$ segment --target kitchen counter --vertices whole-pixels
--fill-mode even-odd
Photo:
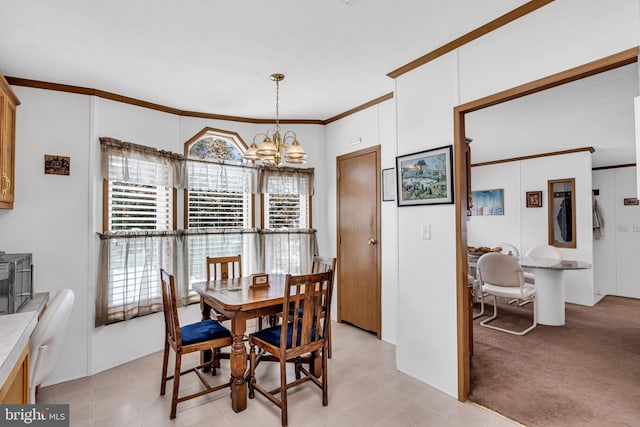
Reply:
[[[40,315],[45,306],[49,296],[48,292],[35,294],[33,299],[29,301],[21,311],[17,313],[4,315],[0,316],[0,386],[5,382],[9,374],[20,356],[23,349],[36,326]]]

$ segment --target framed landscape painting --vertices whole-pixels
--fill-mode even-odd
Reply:
[[[453,204],[452,150],[452,146],[446,146],[415,153],[396,157],[397,189],[397,206],[408,206],[438,204]]]

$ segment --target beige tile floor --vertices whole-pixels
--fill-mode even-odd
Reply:
[[[517,425],[502,417],[469,402],[463,403],[395,370],[395,346],[379,340],[375,336],[348,325],[333,323],[334,349],[333,358],[329,360],[329,406],[322,407],[321,390],[309,382],[289,391],[289,426],[311,426],[352,427],[365,426],[504,427]],[[42,388],[38,396],[38,403],[70,403],[71,426],[92,426],[96,427],[175,426],[186,427],[199,425],[226,426],[280,426],[280,409],[256,393],[255,399],[249,400],[246,411],[235,414],[231,408],[228,389],[179,404],[176,419],[169,420],[171,382],[165,396],[159,395],[162,354],[158,352],[87,378]],[[270,387],[277,386],[279,379],[277,363],[262,363],[256,371],[258,381]],[[181,377],[181,392],[188,392],[202,388],[194,373]],[[211,377],[213,384],[229,376],[228,361],[223,360],[217,377]],[[197,362],[197,356],[183,360],[183,368]],[[174,365],[171,357],[169,368]]]

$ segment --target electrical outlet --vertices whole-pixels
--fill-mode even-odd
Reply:
[[[629,230],[629,225],[627,224],[618,224],[617,228],[619,232],[628,232]]]

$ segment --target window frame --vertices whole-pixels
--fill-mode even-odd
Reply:
[[[231,139],[236,145],[239,150],[243,153],[248,149],[248,145],[244,141],[240,135],[236,132],[209,127],[205,127],[184,143],[184,156],[185,160],[189,160],[189,151],[192,145],[204,137],[208,136],[208,135],[225,139]],[[183,191],[183,228],[188,231],[189,228],[189,189],[185,188]],[[249,208],[250,216],[249,221],[251,228],[255,227],[255,211],[256,207],[255,202],[255,194],[250,194],[250,202],[251,206]]]

